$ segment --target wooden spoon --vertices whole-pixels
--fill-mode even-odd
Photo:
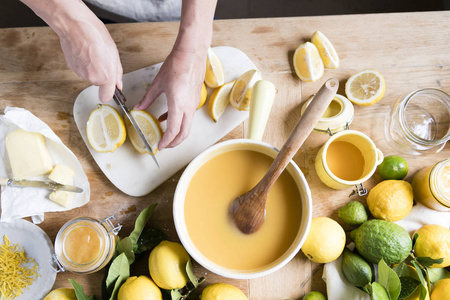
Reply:
[[[300,148],[328,107],[337,91],[339,84],[337,79],[331,78],[325,82],[307,108],[286,142],[283,146],[266,174],[258,184],[250,191],[234,199],[229,208],[229,215],[240,231],[246,234],[251,234],[258,230],[263,224],[265,217],[265,207],[267,197],[272,186],[281,174],[294,155]]]

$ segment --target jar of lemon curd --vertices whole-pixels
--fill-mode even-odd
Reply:
[[[115,216],[111,216],[103,220],[99,220],[87,217],[82,217],[70,220],[62,226],[57,235],[55,242],[55,252],[50,262],[55,272],[68,271],[79,273],[93,273],[103,268],[111,259],[114,253],[117,240],[117,235],[123,225],[114,226],[111,220],[115,220]]]
[[[450,158],[448,158],[435,164],[435,165],[424,168],[417,172],[412,181],[412,186],[415,200],[434,210],[443,211],[450,211]]]

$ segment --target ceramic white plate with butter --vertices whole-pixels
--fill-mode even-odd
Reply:
[[[0,222],[0,244],[4,243],[3,237],[6,235],[12,244],[19,244],[19,250],[23,249],[28,257],[33,258],[38,265],[38,271],[39,276],[33,281],[31,285],[24,289],[19,297],[15,298],[17,300],[25,300],[42,299],[49,293],[52,288],[56,278],[56,273],[51,267],[49,263],[51,257],[54,252],[52,242],[46,233],[39,227],[26,220],[18,219],[11,222]]]
[[[158,151],[155,156],[160,166],[160,170],[149,155],[137,153],[128,138],[124,144],[112,153],[98,153],[89,144],[86,133],[86,125],[90,114],[96,107],[100,103],[98,99],[98,87],[91,86],[81,92],[74,103],[74,118],[82,137],[94,159],[103,172],[114,185],[126,194],[136,197],[146,195],[188,164],[191,160],[208,147],[215,143],[248,118],[248,112],[238,110],[229,105],[217,123],[212,120],[207,111],[207,104],[197,111],[194,117],[189,137],[178,146],[174,148]],[[123,75],[123,92],[127,100],[126,106],[131,109],[142,99],[148,87],[154,79],[162,63],[128,73]],[[214,51],[219,58],[223,66],[225,74],[225,82],[233,81],[245,72],[256,68],[253,62],[240,50],[230,47],[214,47]],[[157,117],[167,111],[166,98],[164,93],[146,110]],[[121,111],[114,102],[110,100],[109,104]],[[165,121],[161,125],[165,130]]]

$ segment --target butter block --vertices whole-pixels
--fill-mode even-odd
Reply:
[[[74,171],[66,165],[60,164],[56,164],[53,170],[49,175],[49,179],[58,183],[63,184],[69,184],[72,182],[74,175]],[[73,197],[73,193],[65,191],[54,191],[50,194],[49,199],[58,204],[64,207],[67,207]]]
[[[39,133],[24,131],[26,130],[19,129],[8,134],[6,138],[6,147],[14,179],[21,180],[43,175],[49,173],[53,168],[53,161],[49,152],[46,146],[45,139],[43,135]]]
[[[52,171],[48,176],[51,180],[61,184],[66,184],[70,183],[70,182],[74,176],[74,172],[72,169],[65,165],[61,164],[56,164]]]

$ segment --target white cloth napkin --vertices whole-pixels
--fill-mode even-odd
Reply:
[[[83,188],[83,193],[76,193],[71,202],[67,208],[59,205],[49,199],[50,190],[38,188],[22,188],[1,186],[1,222],[7,222],[12,220],[31,216],[34,223],[38,224],[43,221],[45,212],[64,211],[84,205],[89,201],[90,195],[90,186],[86,175],[80,163],[76,157],[61,141],[51,129],[51,128],[27,110],[20,108],[7,107],[4,112],[6,114],[0,116],[0,176],[11,178],[12,174],[8,157],[5,145],[5,138],[11,132],[20,128],[32,132],[40,132],[45,138],[47,147],[52,157],[54,164],[63,164],[71,168],[75,173],[73,181],[73,185]],[[45,176],[32,179],[36,180],[48,180]]]
[[[369,295],[360,290],[348,282],[341,270],[342,254],[339,258],[332,262],[325,264],[322,278],[326,282],[328,299],[331,300],[346,300],[350,299],[355,300],[370,300]],[[429,209],[418,202],[412,209],[408,216],[399,221],[395,222],[406,230],[412,235],[417,230],[426,224],[437,224],[449,228],[450,226],[450,212],[441,212]]]

